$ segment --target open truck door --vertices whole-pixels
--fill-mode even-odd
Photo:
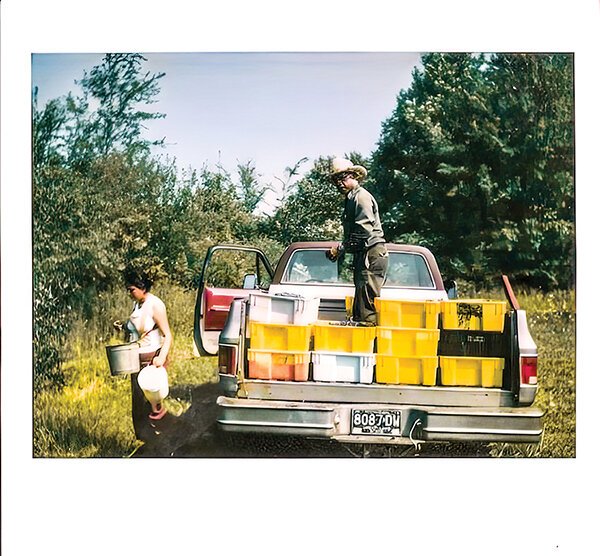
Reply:
[[[233,299],[247,298],[252,291],[267,291],[273,277],[273,270],[265,254],[259,248],[230,245],[216,245],[209,248],[204,261],[197,293],[194,316],[194,343],[200,355],[217,355],[219,336],[225,325]]]

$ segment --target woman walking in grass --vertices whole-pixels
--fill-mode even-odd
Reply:
[[[127,322],[126,327],[132,341],[137,340],[140,346],[139,353],[141,369],[149,365],[157,367],[164,367],[172,344],[172,335],[169,326],[165,304],[160,298],[149,292],[153,282],[146,273],[129,269],[123,274],[127,290],[134,302],[133,310]],[[160,420],[167,412],[163,405],[158,412],[153,411],[152,405],[146,399],[143,392],[138,383],[138,373],[133,373],[131,377],[132,403],[132,418],[136,437],[141,440],[146,440],[154,434],[156,421]]]

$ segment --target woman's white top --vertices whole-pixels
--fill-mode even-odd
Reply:
[[[141,339],[139,341],[140,346],[139,353],[146,353],[153,352],[162,347],[163,337],[153,317],[153,312],[155,308],[165,310],[165,306],[161,299],[151,293],[147,293],[145,300],[142,304],[135,302],[129,319],[135,328]]]

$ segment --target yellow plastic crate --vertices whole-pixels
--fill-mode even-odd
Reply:
[[[377,352],[380,354],[401,357],[415,357],[436,356],[440,334],[440,330],[436,328],[432,329],[412,328],[383,327],[379,326],[376,333],[377,343]]]
[[[360,353],[372,353],[374,341],[376,333],[376,327],[363,327],[321,324],[317,324],[313,325],[314,341],[314,351],[331,352]]]
[[[441,302],[442,324],[442,328],[447,329],[459,329],[503,332],[504,328],[504,317],[507,310],[507,305],[506,301],[495,301],[479,299],[466,299],[464,300],[449,300]]]
[[[502,376],[505,362],[503,358],[454,357],[440,356],[441,384],[448,386],[469,386],[498,387],[502,387]]]
[[[396,384],[404,384],[434,386],[436,383],[436,379],[438,364],[438,356],[418,357],[398,357],[394,356],[377,354],[376,358],[375,379],[377,383]]]
[[[248,377],[258,379],[296,381],[308,381],[309,372],[310,352],[297,352],[258,350],[248,349]]]
[[[291,325],[272,323],[260,323],[250,321],[250,345],[252,349],[276,351],[305,352],[309,351],[312,328],[310,325]]]
[[[375,306],[377,314],[378,325],[388,327],[421,328],[433,329],[438,328],[438,320],[441,309],[440,301],[393,300],[387,299],[375,298]]]

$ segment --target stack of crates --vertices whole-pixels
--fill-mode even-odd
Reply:
[[[432,386],[436,385],[438,364],[437,350],[440,333],[438,326],[440,307],[440,301],[424,301],[392,300],[375,298],[378,323],[376,331],[377,349],[375,374],[377,383],[421,385]]]
[[[373,382],[373,376],[375,361],[373,350],[376,331],[374,327],[348,326],[348,325],[317,322],[313,325],[314,345],[311,357],[313,368],[313,380],[321,382],[345,382],[369,384]]]
[[[248,377],[255,379],[295,381],[305,381],[309,380],[310,346],[313,323],[317,321],[318,316],[319,298],[305,298],[294,296],[259,294],[250,294],[248,302],[248,339],[249,343],[248,356]]]
[[[505,360],[501,357],[489,357],[490,353],[500,355],[503,350],[503,334],[507,305],[505,301],[495,301],[479,299],[441,301],[441,317],[440,364],[441,384],[447,386],[466,386],[501,387]]]

